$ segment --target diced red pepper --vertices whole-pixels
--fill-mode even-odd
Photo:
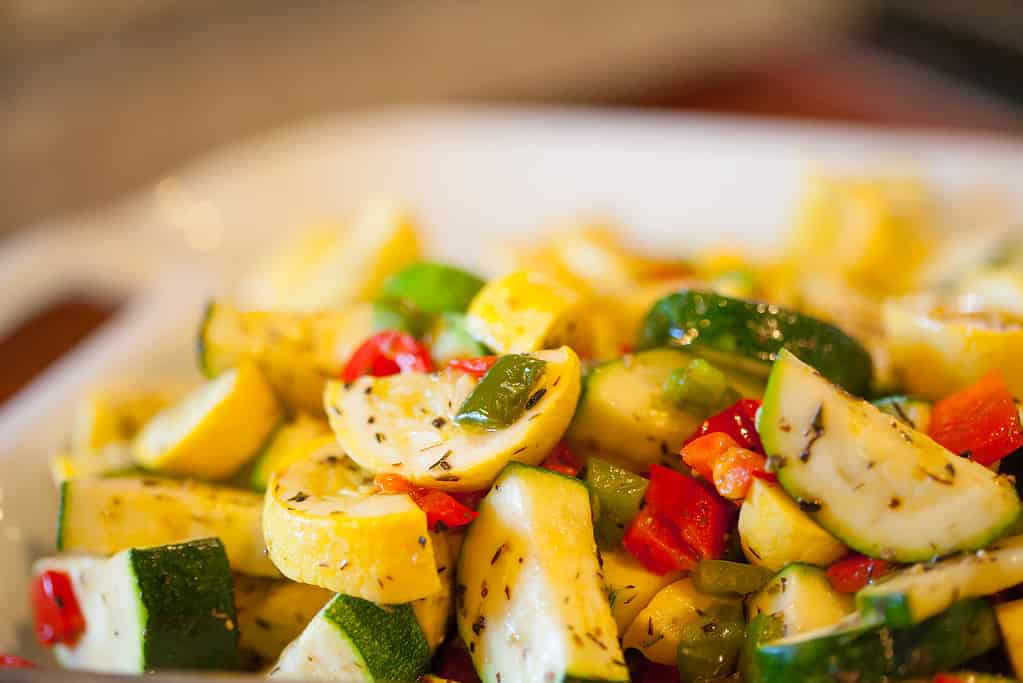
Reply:
[[[760,471],[759,470],[752,473],[754,478],[762,480],[766,482],[773,483],[777,483],[778,481],[777,475],[774,472]]]
[[[37,665],[30,661],[14,655],[8,655],[0,654],[0,669],[21,668],[38,668]]]
[[[641,510],[627,529],[623,539],[623,547],[635,557],[649,570],[660,575],[675,571],[691,570],[696,566],[697,560],[695,551],[687,546],[678,536],[676,530],[654,513],[648,506]]]
[[[731,500],[741,500],[745,498],[756,472],[763,472],[766,466],[766,459],[763,455],[739,446],[733,438],[723,432],[714,432],[691,441],[682,448],[681,455],[683,461],[703,477],[714,484],[715,488],[720,495]]]
[[[953,452],[968,456],[979,463],[988,466],[1023,446],[1023,432],[1021,428],[1018,409],[1001,373],[996,370],[987,374],[974,384],[938,402],[933,405],[930,428],[930,436],[941,445]]]
[[[633,664],[630,668],[630,678],[633,683],[679,683],[681,677],[677,667],[657,663],[649,660],[641,655],[633,660]]]
[[[480,503],[486,496],[489,492],[489,488],[484,490],[457,492],[450,492],[450,495],[461,504],[473,510],[478,509]]]
[[[646,495],[646,504],[628,528],[623,542],[626,548],[650,570],[661,575],[669,571],[691,569],[699,559],[716,559],[722,556],[725,546],[725,538],[731,524],[735,508],[692,478],[661,465],[652,465],[650,469],[650,483]]]
[[[442,530],[463,526],[471,523],[479,513],[460,502],[453,496],[446,492],[414,485],[402,476],[394,474],[385,474],[376,476],[375,481],[378,490],[384,493],[407,493],[426,514],[428,527],[432,531]]]
[[[577,477],[582,467],[582,464],[577,456],[565,442],[559,442],[542,463],[542,467],[571,477]]]
[[[960,677],[950,674],[939,673],[934,675],[933,683],[964,683]]]
[[[854,593],[888,573],[891,569],[891,565],[886,561],[867,557],[856,553],[852,553],[839,560],[828,568],[826,573],[830,583],[835,590],[845,593]]]
[[[499,356],[493,355],[491,356],[484,356],[475,358],[457,359],[450,360],[447,365],[448,368],[461,372],[472,375],[478,378],[482,378],[498,360]]]
[[[411,335],[400,331],[386,330],[374,334],[361,344],[348,360],[342,372],[341,379],[346,382],[352,382],[365,374],[380,377],[406,372],[431,372],[432,362],[428,350]]]
[[[44,571],[35,578],[30,590],[35,616],[35,630],[38,641],[45,646],[52,646],[57,643],[73,645],[84,631],[86,625],[69,577],[66,573],[57,571]]]
[[[764,450],[755,425],[755,415],[761,404],[760,400],[750,399],[741,399],[730,407],[706,420],[700,427],[685,443],[688,444],[700,437],[717,432],[722,432],[731,437],[741,447],[763,454]]]

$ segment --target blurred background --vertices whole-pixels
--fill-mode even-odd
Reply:
[[[252,0],[0,0],[0,235],[7,236],[60,215],[90,209],[154,182],[182,163],[213,148],[308,118],[364,108],[421,103],[481,103],[604,106],[961,130],[1019,137],[1023,124],[1023,7],[1019,0],[977,0],[968,3],[865,0],[562,0],[556,2],[477,0],[398,1]],[[113,313],[120,302],[82,295],[55,302],[0,340],[0,351],[23,360],[0,378],[0,400],[11,393]]]

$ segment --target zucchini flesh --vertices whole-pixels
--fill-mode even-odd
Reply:
[[[789,352],[781,352],[772,372],[757,425],[765,450],[783,488],[821,526],[850,547],[866,555],[906,563],[925,561],[955,552],[983,548],[1009,531],[1020,515],[1020,501],[1011,483],[978,464],[949,452],[929,438],[865,402],[848,395]]]
[[[467,644],[479,677],[487,683],[525,681],[546,682],[579,679],[595,681],[628,681],[628,674],[610,607],[602,594],[603,586],[592,529],[587,490],[580,481],[550,471],[515,463],[508,465],[480,506],[480,515],[469,528],[459,559],[456,590],[456,610],[459,634]]]
[[[750,621],[760,615],[768,615],[780,619],[782,635],[792,636],[834,625],[853,612],[855,608],[852,597],[838,592],[833,589],[824,570],[812,565],[796,563],[787,566],[775,575],[767,585],[749,600],[747,611]]]
[[[906,629],[892,629],[875,626],[855,615],[835,626],[773,641],[758,647],[755,656],[761,683],[800,681],[804,683],[831,683],[836,680],[854,680],[860,683],[883,683],[893,678],[926,675],[951,669],[996,647],[1000,639],[993,611],[983,599],[959,601],[944,613]]]
[[[888,576],[880,582],[866,587],[857,594],[856,601],[861,614],[867,619],[876,618],[895,628],[905,627],[919,622],[943,611],[959,599],[990,595],[1023,583],[1023,536],[1014,536],[997,542],[984,550],[943,560],[937,564],[915,565]]]

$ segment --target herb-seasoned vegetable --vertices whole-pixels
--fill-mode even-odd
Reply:
[[[449,265],[424,261],[412,264],[394,274],[384,283],[379,300],[396,304],[404,308],[427,314],[438,314],[446,312],[464,312],[476,293],[485,285],[482,279],[466,271]]]
[[[590,492],[593,510],[595,534],[598,544],[603,548],[614,548],[620,544],[628,526],[639,511],[649,483],[647,479],[597,458],[591,458],[587,463],[586,482]]]
[[[771,579],[771,572],[758,566],[723,560],[701,560],[697,565],[693,575],[696,587],[703,592],[713,595],[739,597],[753,593],[761,589]]]
[[[637,345],[640,349],[669,345],[684,347],[722,365],[726,364],[764,375],[769,372],[771,364],[782,349],[786,349],[814,367],[831,380],[856,394],[865,395],[872,373],[871,356],[859,343],[829,323],[773,305],[728,298],[717,294],[690,290],[686,292],[671,294],[656,303],[644,322]]]
[[[679,639],[677,663],[683,681],[703,681],[716,680],[731,674],[735,669],[745,637],[745,624],[741,607],[729,604],[711,605],[698,619],[684,625]]]
[[[543,397],[544,389],[533,390],[545,370],[545,362],[538,358],[521,354],[510,354],[499,358],[464,401],[454,417],[454,421],[461,425],[478,427],[490,430],[505,428],[517,420],[525,409],[534,407]]]

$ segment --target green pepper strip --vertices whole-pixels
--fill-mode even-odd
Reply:
[[[531,399],[535,401],[531,391],[545,370],[545,361],[524,354],[511,354],[500,357],[466,399],[454,418],[455,422],[461,425],[472,426],[493,430],[504,428],[512,424],[522,415]]]

